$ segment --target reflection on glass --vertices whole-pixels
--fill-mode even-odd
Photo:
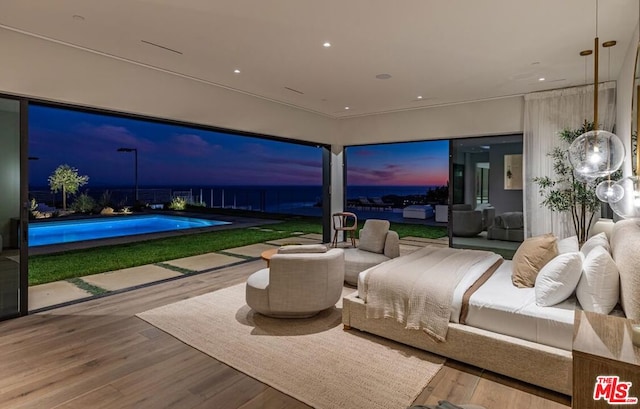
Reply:
[[[0,320],[19,314],[19,301],[20,273],[19,254],[17,249],[17,220],[19,220],[20,198],[20,178],[15,176],[20,174],[20,138],[19,101],[0,98],[0,147],[0,188],[2,204],[0,208],[0,248],[0,265]]]
[[[451,234],[451,246],[458,248],[471,248],[495,251],[510,259],[523,239],[524,233],[523,223],[522,174],[522,135],[509,135],[505,136],[458,139],[452,141],[452,159],[453,177],[452,181],[453,197],[449,227]]]

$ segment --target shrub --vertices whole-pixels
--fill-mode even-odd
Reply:
[[[91,213],[96,208],[97,204],[95,200],[85,192],[79,195],[75,200],[71,206],[72,210],[76,212],[83,213]]]
[[[173,210],[185,210],[187,205],[187,203],[186,199],[179,197],[174,197],[169,205],[169,208]]]
[[[111,207],[113,206],[111,198],[111,193],[109,190],[105,190],[102,194],[98,202],[99,206],[103,208]]]

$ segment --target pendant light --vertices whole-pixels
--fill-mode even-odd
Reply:
[[[581,135],[573,141],[569,148],[569,160],[576,173],[588,179],[592,179],[607,176],[619,169],[623,162],[625,153],[622,141],[614,133],[599,129],[598,116],[598,79],[599,59],[598,16],[598,2],[596,1],[596,36],[594,40],[594,111],[593,130],[585,133]]]
[[[603,202],[618,202],[624,195],[624,190],[621,186],[617,184],[615,180],[611,180],[611,174],[607,175],[607,179],[599,183],[596,188],[596,197]],[[610,80],[611,49],[611,47],[616,46],[616,41],[608,41],[602,44],[608,50],[607,57],[608,61],[607,66],[607,79]]]

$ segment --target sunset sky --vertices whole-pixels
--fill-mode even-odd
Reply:
[[[346,151],[347,163],[347,185],[425,186],[438,186],[446,184],[449,170],[448,161],[448,140],[441,141],[415,142],[348,147]]]
[[[305,146],[253,137],[240,136],[154,122],[35,105],[31,105],[29,112],[29,156],[39,158],[29,162],[30,186],[46,186],[48,177],[59,164],[67,164],[78,169],[80,174],[90,176],[89,186],[124,186],[134,182],[134,153],[117,152],[117,148],[138,148],[139,186],[203,185],[208,186],[241,185],[321,185],[322,152],[320,148]],[[448,141],[440,141],[351,147],[347,149],[348,183],[355,185],[443,185],[448,177]]]

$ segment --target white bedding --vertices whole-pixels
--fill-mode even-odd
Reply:
[[[512,262],[506,259],[495,273],[470,298],[466,324],[475,327],[571,351],[572,344],[574,312],[576,303],[574,297],[559,304],[551,307],[538,307],[535,303],[535,290],[531,288],[518,288],[513,285],[511,279]],[[458,322],[464,293],[481,275],[484,270],[477,269],[477,275],[473,274],[466,277],[459,283],[454,292],[451,308],[451,322]],[[366,301],[366,295],[363,291],[365,277],[369,270],[365,270],[358,276],[358,296]]]
[[[483,273],[495,263],[500,257],[496,255],[494,258],[489,258],[484,261],[479,263],[463,277],[456,287],[453,293],[451,308],[451,313],[450,322],[458,322],[462,305],[463,296],[466,290],[481,277]],[[367,300],[366,293],[364,292],[366,276],[371,269],[367,269],[359,274],[357,283],[358,293],[358,297],[362,299],[366,302]],[[394,259],[385,262],[382,264],[392,263]]]
[[[467,317],[466,324],[475,327],[571,351],[572,346],[574,314],[576,304],[574,296],[559,304],[549,307],[538,307],[535,303],[535,288],[516,288],[511,281],[512,261],[505,260],[492,277],[473,294],[469,301],[469,311]]]
[[[452,301],[455,288],[467,275],[476,275],[480,276],[486,272],[487,268],[480,268],[484,265],[494,266],[490,273],[502,262],[502,257],[492,252],[427,246],[410,254],[370,268],[367,273],[363,284],[366,294],[365,304],[367,318],[393,318],[404,324],[406,329],[420,329],[439,342],[445,341],[450,322]]]

